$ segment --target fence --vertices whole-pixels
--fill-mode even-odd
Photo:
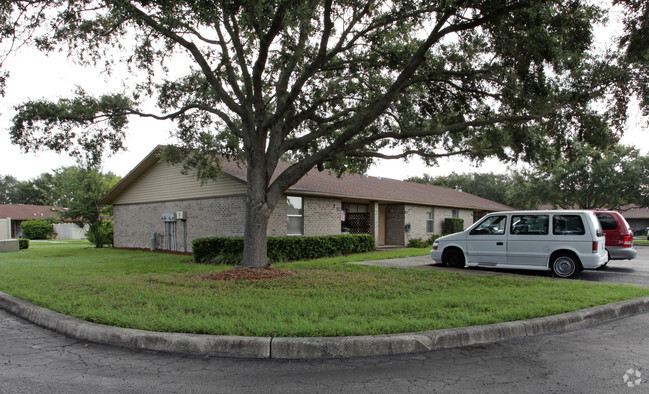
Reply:
[[[9,219],[0,219],[0,240],[9,239],[11,238],[11,220]]]
[[[75,224],[71,223],[60,223],[53,225],[53,231],[57,234],[57,238],[62,239],[86,239],[86,233],[88,229],[87,225],[82,228]]]

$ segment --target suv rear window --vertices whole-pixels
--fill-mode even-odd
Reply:
[[[577,215],[555,215],[553,218],[553,234],[560,235],[585,235],[585,227],[582,220],[581,216]]]
[[[604,231],[605,230],[615,230],[617,227],[617,223],[615,219],[612,215],[604,213],[596,213],[596,215]]]

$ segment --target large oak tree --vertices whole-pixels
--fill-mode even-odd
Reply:
[[[72,97],[55,101],[30,101],[18,106],[11,131],[12,141],[27,150],[47,148],[100,160],[103,150],[120,150],[129,115],[175,120],[178,145],[168,149],[163,156],[168,162],[179,163],[202,179],[216,176],[220,158],[239,160],[246,165],[248,183],[243,266],[265,266],[267,220],[286,190],[313,168],[341,173],[365,171],[374,158],[422,156],[429,164],[439,157],[459,154],[478,159],[494,155],[504,160],[551,160],[578,140],[597,146],[608,145],[616,136],[607,126],[611,113],[597,113],[591,104],[614,91],[626,77],[623,69],[603,56],[600,60],[590,52],[593,25],[603,13],[585,1],[497,0],[305,0],[261,0],[239,1],[199,0],[164,1],[90,0],[4,1],[0,7],[0,38],[6,43],[30,43],[45,51],[61,49],[78,61],[108,67],[124,62],[145,75],[140,84],[126,84],[122,91],[97,97],[80,89]],[[146,112],[141,104],[151,97],[156,100],[158,113]],[[279,159],[288,159],[292,165],[278,173]]]

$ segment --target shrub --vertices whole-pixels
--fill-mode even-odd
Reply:
[[[19,249],[21,250],[30,248],[29,247],[29,240],[27,239],[19,239]]]
[[[440,235],[436,234],[431,234],[429,238],[425,241],[420,238],[414,238],[410,240],[409,241],[407,247],[412,248],[420,248],[431,247],[436,239],[440,237]]]
[[[106,220],[90,226],[88,231],[86,232],[86,236],[89,242],[90,242],[98,248],[102,248],[104,246],[113,246],[113,221]]]
[[[459,232],[463,231],[464,227],[464,220],[460,218],[446,218],[444,222],[444,234],[450,234]]]
[[[375,241],[371,235],[338,235],[306,237],[307,236],[273,237],[268,237],[268,258],[270,262],[288,261],[323,257],[371,251],[375,249]],[[195,262],[217,264],[240,264],[242,256],[244,241],[242,237],[211,237],[195,239],[192,244]]]
[[[427,246],[425,241],[422,240],[422,238],[413,238],[408,241],[407,247],[410,248],[423,248]]]
[[[36,219],[31,220],[22,221],[21,225],[23,232],[23,236],[27,239],[33,240],[34,239],[47,239],[52,237],[53,229],[52,222],[48,220]]]

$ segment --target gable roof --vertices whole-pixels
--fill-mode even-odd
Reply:
[[[372,200],[384,203],[410,203],[415,204],[492,211],[512,210],[512,207],[467,193],[438,186],[428,185],[391,179],[354,174],[345,174],[340,178],[326,170],[321,172],[316,169],[312,169],[295,184],[288,189],[287,194],[335,197],[346,199]],[[116,185],[99,203],[110,204],[150,167],[157,163],[157,157],[158,147],[153,151]],[[238,163],[224,160],[221,164],[224,175],[242,183],[246,183],[246,168]],[[278,165],[276,175],[291,165],[283,162]]]
[[[63,211],[64,208],[52,206],[29,205],[17,204],[8,204],[6,205],[0,205],[0,218],[10,218],[16,220],[45,219],[58,216],[58,212]]]

